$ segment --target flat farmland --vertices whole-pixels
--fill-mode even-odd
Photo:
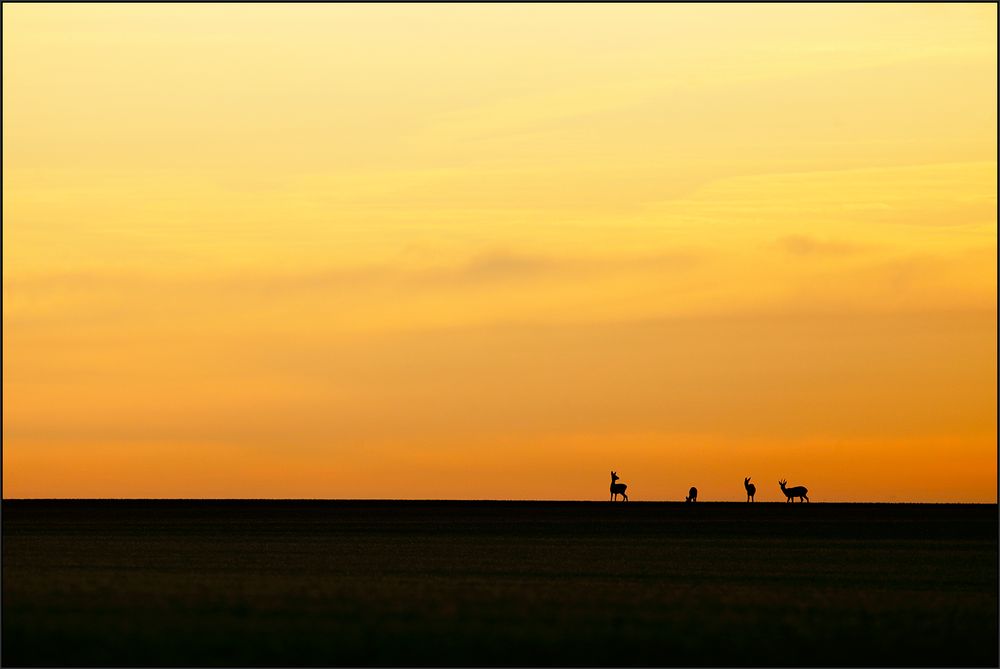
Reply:
[[[4,500],[3,505],[3,665],[8,666],[83,665],[533,665],[721,665],[996,666],[998,661],[998,514],[996,505],[572,502],[354,501],[122,501]]]

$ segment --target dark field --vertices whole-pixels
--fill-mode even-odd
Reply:
[[[3,665],[993,665],[998,663],[997,505],[742,504],[481,502],[139,501],[14,501],[3,501]]]

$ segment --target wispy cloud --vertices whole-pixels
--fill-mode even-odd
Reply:
[[[221,290],[246,289],[282,292],[293,292],[347,286],[360,287],[402,283],[406,285],[430,288],[451,286],[492,284],[531,280],[572,278],[585,274],[614,274],[635,271],[682,271],[700,264],[700,256],[694,251],[663,252],[651,254],[577,257],[526,253],[501,249],[491,249],[451,264],[406,267],[392,263],[363,265],[352,267],[343,266],[283,273],[268,271],[223,274],[212,276],[170,276],[132,271],[122,272],[87,271],[30,275],[4,278],[4,292],[8,295],[39,295],[50,292],[93,293],[133,289],[140,286],[147,289],[185,287]]]
[[[841,256],[852,255],[869,248],[865,245],[836,240],[821,239],[804,235],[791,235],[781,238],[778,242],[779,246],[790,254],[804,256]]]

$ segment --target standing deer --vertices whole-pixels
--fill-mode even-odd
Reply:
[[[744,484],[747,494],[747,502],[753,502],[756,489],[755,485],[750,482],[750,477],[746,477],[744,480]]]
[[[686,502],[696,502],[698,493],[697,488],[692,486],[689,491],[689,495],[685,499]]]
[[[790,488],[786,488],[786,480],[779,481],[779,485],[782,491],[786,496],[786,502],[793,502],[793,498],[799,498],[801,503],[802,501],[809,502],[809,499],[807,494],[808,490],[805,486],[797,486]]]
[[[611,501],[615,501],[618,494],[622,495],[624,501],[628,502],[628,497],[625,491],[627,487],[627,485],[623,483],[615,483],[619,478],[615,471],[611,471],[611,484],[610,488],[611,496]]]

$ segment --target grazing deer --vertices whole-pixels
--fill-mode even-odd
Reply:
[[[805,486],[797,486],[790,488],[786,488],[786,480],[779,481],[779,485],[782,491],[786,496],[786,502],[793,502],[793,498],[799,498],[801,503],[802,501],[809,502],[809,499],[807,494],[808,490]]]
[[[698,493],[697,488],[692,486],[689,491],[689,495],[685,499],[686,502],[696,502]]]
[[[611,484],[610,489],[611,495],[611,501],[615,501],[618,494],[622,495],[624,501],[628,502],[628,497],[625,491],[626,491],[627,485],[623,483],[615,483],[619,478],[615,471],[611,471]]]
[[[753,502],[756,489],[755,485],[750,482],[750,477],[746,477],[744,480],[744,484],[747,494],[747,502]]]

